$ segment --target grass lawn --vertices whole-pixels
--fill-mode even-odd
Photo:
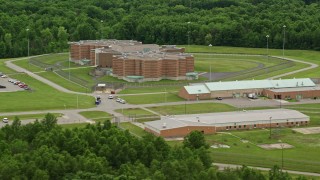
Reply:
[[[0,93],[1,102],[6,102],[4,103],[0,103],[0,112],[28,111],[37,110],[60,109],[64,109],[87,108],[94,107],[94,98],[90,96],[82,95],[70,94],[61,92],[29,76],[24,74],[18,75],[12,75],[11,77],[19,80],[24,82],[29,85],[32,89],[32,91],[7,92]]]
[[[127,109],[117,109],[116,112],[120,113],[126,116],[133,117],[136,119],[134,120],[141,123],[149,121],[158,120],[160,119],[160,117],[148,111],[138,108],[131,108]]]
[[[193,45],[189,47],[191,48],[186,48],[187,52],[198,53],[202,52],[205,53],[222,53],[231,54],[229,53],[236,54],[257,54],[266,55],[267,53],[266,49],[264,48],[250,48],[236,47],[214,46],[215,47],[201,46]],[[319,51],[301,50],[285,50],[285,57],[301,60],[308,62],[311,62],[320,65],[320,53]],[[319,71],[320,73],[320,66],[317,68],[287,76],[284,78],[294,78],[292,77],[301,78],[319,78],[320,76]],[[269,55],[272,56],[282,56],[282,49],[269,49]]]
[[[120,127],[123,129],[127,130],[134,135],[140,137],[142,137],[148,134],[149,133],[145,131],[141,128],[129,122],[123,122],[125,123],[120,123]]]
[[[174,114],[187,114],[204,113],[221,112],[234,111],[238,109],[236,108],[226,104],[218,103],[198,103],[196,104],[185,104],[179,105],[161,106],[148,108],[151,109],[153,111],[158,112],[158,113],[163,115]]]
[[[154,115],[154,114],[150,112],[140,108],[130,108],[126,109],[117,109],[116,112],[121,113],[126,116],[133,115]]]
[[[5,74],[17,73],[15,71],[10,68],[7,67],[4,62],[8,60],[9,59],[0,59],[0,72],[1,72]]]
[[[156,103],[173,102],[184,101],[184,99],[180,98],[177,94],[177,92],[174,92],[172,93],[151,94],[137,95],[127,96],[122,96],[120,97],[128,102],[128,103],[133,104],[152,104]]]
[[[42,55],[44,56],[33,57],[32,59],[43,62],[43,63],[55,65],[54,64],[61,62],[66,61],[69,59],[69,53],[54,53],[56,54]]]
[[[284,149],[284,165],[285,169],[297,170],[311,172],[320,172],[320,158],[319,154],[320,138],[320,134],[312,135],[305,135],[297,133],[293,133],[291,129],[284,128],[280,130],[278,139],[269,139],[269,131],[267,130],[234,131],[228,131],[237,137],[232,136],[228,134],[219,134],[206,136],[206,139],[209,144],[220,143],[225,144],[230,146],[230,148],[216,149],[210,149],[211,155],[215,162],[234,164],[242,164],[263,167],[271,167],[276,164],[281,166],[281,150],[266,150],[256,146],[256,144],[264,144],[277,143],[280,138],[283,142],[295,146],[291,149]],[[240,139],[247,140],[252,143],[243,143]]]
[[[225,55],[205,54],[194,54],[195,58],[195,69],[196,71],[200,71],[209,72],[210,70],[210,65],[211,67],[211,72],[235,72],[253,68],[257,67],[259,64],[263,64],[265,66],[272,66],[278,64],[282,62],[278,58],[274,58],[270,57],[269,60],[267,57],[263,56],[254,56],[232,55]]]
[[[110,120],[112,119],[112,115],[106,112],[102,111],[81,111],[83,112],[79,112],[79,114],[89,119],[91,119],[97,122],[102,122],[102,123],[106,120]]]
[[[48,113],[44,113],[40,114],[24,114],[18,115],[4,116],[0,116],[0,119],[3,119],[4,117],[8,118],[8,119],[13,121],[16,118],[14,117],[18,117],[21,120],[26,120],[35,119],[42,120],[45,116]],[[64,114],[58,113],[51,113],[57,117],[60,117]]]
[[[30,63],[29,63],[28,59],[22,59],[24,60],[13,61],[12,63],[23,68],[28,70],[32,72],[37,72],[44,71],[44,68],[39,67],[34,65]]]
[[[91,88],[86,88],[84,87],[69,81],[70,80],[65,79],[58,75],[53,72],[40,72],[42,73],[38,73],[38,75],[43,77],[67,89],[72,91],[79,92],[87,93],[91,92]]]

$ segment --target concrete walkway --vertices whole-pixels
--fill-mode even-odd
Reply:
[[[217,166],[219,170],[223,170],[229,168],[235,169],[237,168],[241,168],[242,166],[243,165],[230,164],[214,163],[212,164],[216,166]],[[318,173],[305,172],[297,171],[288,170],[284,170],[282,171],[287,172],[291,174],[296,174],[309,176],[313,176],[320,177],[320,174]],[[268,171],[272,169],[271,168],[267,168],[259,167],[247,166],[250,168],[256,169],[264,171]]]
[[[307,64],[311,66],[301,69],[297,70],[282,74],[278,75],[268,78],[269,79],[274,79],[282,77],[293,74],[300,72],[305,71],[316,68],[320,65],[318,65],[313,63],[300,60],[293,59],[289,58],[285,58],[277,56],[271,56],[269,57],[273,57],[287,60],[297,62]]]

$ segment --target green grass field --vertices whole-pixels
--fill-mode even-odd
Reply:
[[[29,63],[28,59],[22,59],[24,60],[20,60],[12,62],[14,64],[28,70],[32,72],[39,72],[44,71],[44,68],[39,67],[34,65],[30,63]]]
[[[36,119],[41,120],[45,117],[46,113],[41,113],[43,114],[26,114],[16,115],[4,116],[0,116],[0,119],[2,119],[6,117],[7,118],[12,121],[16,118],[14,117],[18,117],[20,121],[21,120],[25,120]],[[64,114],[58,113],[51,113],[57,117],[60,117]]]
[[[94,107],[94,98],[89,96],[64,93],[54,89],[51,87],[41,82],[36,80],[29,76],[24,74],[18,75],[12,75],[11,77],[19,80],[24,82],[29,85],[32,89],[32,91],[7,92],[0,93],[1,102],[6,102],[4,103],[0,103],[0,112],[28,111],[37,110],[60,109],[64,109],[87,108]]]
[[[66,79],[65,79],[53,72],[40,72],[42,73],[38,73],[38,75],[47,79],[67,89],[72,91],[85,93],[89,93],[91,92],[91,88],[86,88],[77,84],[74,83]]]
[[[285,169],[297,170],[311,172],[320,172],[320,161],[319,163],[320,157],[318,156],[320,143],[320,134],[312,135],[305,135],[297,133],[293,133],[290,129],[282,129],[279,133],[279,137],[276,139],[269,139],[269,131],[265,130],[236,131],[230,131],[235,137],[228,134],[219,134],[206,136],[206,139],[209,144],[219,143],[229,145],[229,149],[224,148],[218,149],[210,149],[211,155],[215,162],[235,164],[243,164],[262,167],[271,167],[276,164],[281,165],[281,150],[266,150],[256,146],[258,144],[264,144],[277,143],[280,138],[283,142],[294,146],[294,148],[284,150],[284,165]],[[241,138],[253,143],[242,143]]]
[[[136,122],[140,122],[141,123],[149,121],[158,120],[161,118],[157,115],[143,109],[137,108],[130,108],[128,109],[119,109],[115,110],[115,111],[131,118],[134,118]]]
[[[195,59],[195,69],[196,71],[200,71],[209,72],[210,70],[210,65],[211,67],[211,72],[235,72],[249,69],[257,67],[259,64],[263,64],[266,67],[272,66],[278,64],[282,62],[282,60],[275,58],[270,57],[269,60],[267,57],[263,56],[254,56],[232,55],[226,55],[206,54],[202,54],[204,53],[199,54],[195,53],[194,55]]]
[[[128,103],[133,104],[151,104],[158,103],[173,102],[184,101],[184,99],[180,98],[177,94],[177,92],[156,94],[133,95],[129,96],[122,96],[120,97],[128,102]]]
[[[221,112],[234,111],[238,109],[236,108],[226,104],[218,103],[198,103],[196,104],[184,104],[180,105],[160,106],[148,108],[151,110],[159,113],[160,114],[165,115],[172,114],[170,115],[179,114],[187,114],[204,113]]]
[[[79,112],[79,114],[89,119],[93,120],[97,122],[102,122],[102,123],[106,120],[110,120],[112,119],[112,115],[106,112],[102,111],[81,111],[83,112]]]
[[[14,71],[10,68],[9,68],[5,65],[5,61],[9,60],[7,59],[0,59],[0,72],[1,72],[5,74],[17,73]]]
[[[127,109],[117,109],[116,112],[121,113],[126,116],[135,115],[154,115],[154,114],[150,112],[140,108],[131,108]]]
[[[189,47],[191,48],[186,48],[187,52],[196,53],[215,53],[236,54],[256,54],[265,55],[268,53],[267,52],[266,48],[250,48],[236,47],[214,46],[215,47],[201,46],[193,45]],[[308,62],[311,62],[320,65],[320,53],[319,51],[301,50],[285,50],[285,57],[291,58]],[[319,71],[320,73],[320,67],[317,67],[317,68],[310,70],[298,73],[284,77],[282,78],[294,78],[292,77],[301,78],[319,78],[320,76]],[[282,49],[269,49],[269,55],[272,56],[277,56],[282,57]],[[289,69],[288,72],[290,71]]]
[[[127,130],[134,135],[138,137],[142,137],[148,134],[149,133],[145,131],[141,128],[129,122],[123,122],[125,123],[120,123],[121,130],[122,129]]]

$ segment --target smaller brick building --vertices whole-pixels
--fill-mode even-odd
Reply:
[[[309,123],[309,116],[306,115],[295,110],[283,109],[269,109],[267,110],[237,111],[235,112],[211,113],[205,114],[191,114],[185,115],[167,116],[161,117],[161,120],[145,122],[145,130],[157,136],[168,137],[181,137],[185,136],[191,132],[195,130],[201,131],[205,134],[212,134],[220,131],[239,130],[261,128],[291,127],[306,125]]]
[[[307,98],[317,99],[320,98],[320,86],[315,86],[313,87],[307,87],[291,88],[273,89],[267,89],[263,90],[263,94],[267,97],[275,99],[298,99],[296,100]]]
[[[249,94],[262,95],[270,98],[279,99],[284,99],[290,97],[293,99],[310,98],[320,98],[320,89],[311,79],[307,78],[301,78],[299,79],[289,79],[267,80],[252,80],[236,81],[218,82],[214,82],[184,86],[179,92],[179,96],[187,100],[212,99],[218,97],[229,98],[248,97]]]

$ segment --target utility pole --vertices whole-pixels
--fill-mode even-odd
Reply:
[[[284,55],[285,41],[285,31],[286,25],[283,25],[283,52],[282,55],[284,59]]]

